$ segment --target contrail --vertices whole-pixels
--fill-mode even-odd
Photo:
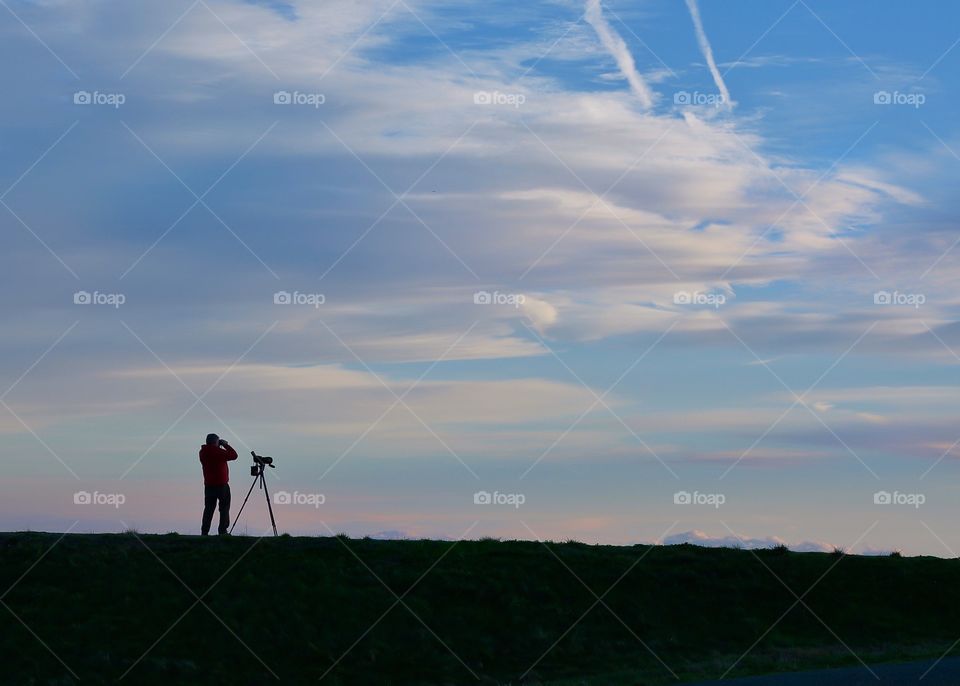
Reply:
[[[599,0],[587,0],[586,5],[585,17],[588,23],[593,27],[605,48],[614,58],[620,70],[628,82],[635,95],[639,98],[644,108],[650,109],[653,105],[653,94],[642,77],[637,70],[634,60],[622,38],[612,29],[603,16]]]
[[[702,53],[707,62],[710,71],[717,88],[723,98],[726,105],[731,108],[734,104],[730,97],[729,92],[717,67],[713,56],[712,49],[705,33],[701,17],[697,3],[697,0],[686,0],[687,6],[692,17],[698,42]]]

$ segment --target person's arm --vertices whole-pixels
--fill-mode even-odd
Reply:
[[[234,448],[228,444],[224,442],[223,448],[226,454],[224,459],[226,461],[230,461],[238,459],[238,454]]]

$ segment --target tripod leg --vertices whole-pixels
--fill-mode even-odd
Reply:
[[[232,536],[233,529],[238,521],[254,487],[258,482],[258,478],[255,477],[253,482],[250,487],[246,496],[239,510],[235,516],[233,524],[232,524],[229,532]]]
[[[266,480],[262,472],[261,473],[260,478],[262,487],[264,491],[266,498],[272,526],[274,535],[278,537],[278,532],[275,520],[269,495],[267,488]]]

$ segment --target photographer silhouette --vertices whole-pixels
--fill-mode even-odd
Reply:
[[[207,435],[205,445],[201,446],[199,457],[202,466],[204,481],[204,508],[202,517],[201,536],[208,536],[211,524],[214,510],[219,504],[219,522],[218,531],[219,535],[228,535],[230,502],[229,473],[227,462],[237,459],[238,454],[227,442],[214,433]]]

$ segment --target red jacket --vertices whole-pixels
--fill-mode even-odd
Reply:
[[[217,445],[202,445],[199,454],[199,458],[202,465],[204,484],[208,486],[217,486],[227,484],[229,480],[229,473],[227,462],[238,459],[238,455],[234,448],[228,445],[222,448]]]

